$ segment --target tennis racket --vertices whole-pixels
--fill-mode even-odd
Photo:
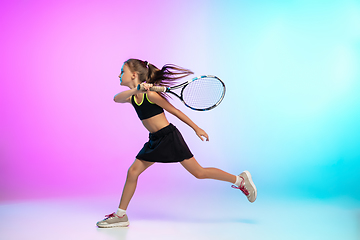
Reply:
[[[196,77],[188,81],[176,86],[171,87],[159,86],[152,86],[149,90],[157,92],[163,92],[170,93],[174,95],[180,99],[185,105],[191,109],[199,111],[205,111],[210,110],[214,108],[220,104],[224,97],[225,93],[225,85],[222,80],[215,76],[211,75],[201,75],[203,76]],[[181,89],[180,95],[172,91],[176,89]],[[139,84],[137,88],[139,90],[145,90],[143,86]]]

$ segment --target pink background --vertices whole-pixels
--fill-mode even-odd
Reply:
[[[141,1],[56,1],[19,1],[2,1],[0,13],[1,33],[0,144],[0,201],[7,201],[50,197],[111,194],[120,195],[127,169],[147,138],[147,133],[130,105],[113,103],[113,95],[127,88],[120,87],[118,77],[122,63],[130,57],[146,60],[160,67],[167,63],[174,63],[192,70],[197,74],[214,74],[224,79],[228,91],[223,102],[217,109],[204,113],[187,110],[176,98],[172,102],[210,134],[210,142],[202,143],[187,126],[170,116],[170,120],[179,128],[199,162],[205,166],[215,166],[235,174],[247,169],[251,171],[262,194],[277,196],[333,197],[344,195],[359,199],[359,135],[360,106],[359,89],[359,3],[336,1],[320,3],[307,3],[280,1],[271,2],[219,1]],[[166,165],[156,164],[141,176],[137,195],[166,191],[178,196],[183,192],[216,191],[225,193],[229,188],[228,184],[196,180],[179,165],[174,164]]]

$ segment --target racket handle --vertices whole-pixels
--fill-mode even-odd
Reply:
[[[166,89],[168,89],[164,86],[153,86],[152,88],[151,86],[149,90],[151,91],[158,92],[166,92]],[[137,87],[138,90],[144,91],[145,89],[143,85],[139,84]]]

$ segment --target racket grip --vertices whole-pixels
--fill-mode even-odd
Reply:
[[[166,92],[166,89],[168,89],[164,86],[153,86],[152,88],[151,86],[149,90],[151,91],[158,92]],[[144,91],[145,89],[143,85],[139,84],[137,88],[139,90]]]

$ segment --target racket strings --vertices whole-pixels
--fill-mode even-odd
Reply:
[[[183,99],[186,104],[192,108],[197,109],[201,109],[205,110],[213,107],[220,103],[223,97],[225,92],[225,88],[222,82],[215,78],[202,78],[192,82],[184,88],[183,93]]]

